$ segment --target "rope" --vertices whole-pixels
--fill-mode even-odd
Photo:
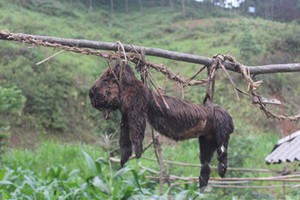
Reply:
[[[233,56],[229,55],[227,55],[217,54],[217,55],[213,57],[213,61],[211,65],[207,67],[208,71],[208,77],[206,87],[206,93],[211,96],[212,101],[213,100],[214,90],[215,75],[215,71],[219,68],[221,68],[227,76],[233,86],[238,100],[240,99],[238,93],[240,93],[247,96],[252,98],[253,105],[254,104],[258,104],[260,109],[263,111],[268,118],[273,118],[279,120],[299,121],[300,119],[300,114],[298,114],[291,116],[278,114],[272,111],[267,108],[265,103],[261,100],[263,99],[256,91],[258,87],[262,84],[262,81],[254,81],[251,77],[249,69],[248,68],[248,72],[240,63],[239,64]],[[224,64],[227,60],[228,61],[232,62],[245,80],[246,80],[247,84],[247,91],[244,91],[236,86],[234,82],[231,78],[224,65]],[[191,78],[195,78],[195,76],[199,74],[198,72]],[[202,72],[202,69],[198,70]]]
[[[222,55],[224,58],[222,62],[224,62],[219,64],[225,72],[226,70],[223,64],[226,60],[227,60],[235,64],[235,66],[247,82],[248,85],[247,92],[245,92],[235,86],[232,80],[231,81],[233,84],[236,91],[248,96],[252,97],[252,101],[256,100],[254,104],[258,104],[260,108],[265,114],[268,118],[272,118],[280,120],[299,121],[300,119],[300,114],[298,114],[291,116],[278,114],[272,111],[267,108],[265,103],[262,101],[262,97],[256,92],[257,88],[262,84],[262,81],[254,81],[251,77],[249,69],[248,68],[248,72],[241,64],[237,62],[233,56],[227,55]]]

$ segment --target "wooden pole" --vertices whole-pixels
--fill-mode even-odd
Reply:
[[[160,196],[163,195],[163,191],[164,177],[164,165],[162,156],[162,152],[161,145],[159,140],[159,136],[157,133],[156,135],[153,127],[151,130],[153,142],[154,146],[155,154],[157,158],[157,163],[158,161],[160,171],[159,174],[159,183],[160,187],[159,190],[159,194]]]
[[[6,40],[23,42],[21,38],[28,38],[54,44],[54,43],[68,46],[73,47],[87,48],[113,51],[117,51],[119,46],[118,43],[104,42],[93,41],[89,40],[73,39],[54,37],[37,35],[33,35],[20,33],[11,33],[4,30],[0,30],[0,40]],[[213,59],[206,57],[191,54],[172,51],[165,50],[161,49],[138,46],[127,44],[123,44],[125,52],[136,51],[141,53],[144,49],[145,55],[159,57],[174,60],[205,65],[212,65]],[[275,73],[296,72],[300,72],[300,63],[292,63],[288,64],[278,64],[255,66],[242,66],[253,75],[262,74]],[[226,69],[231,71],[240,73],[239,69],[231,62],[225,62],[224,65]]]

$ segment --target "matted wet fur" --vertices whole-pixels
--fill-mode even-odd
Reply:
[[[230,136],[234,129],[232,118],[225,110],[218,106],[212,105],[210,101],[210,97],[206,94],[204,105],[200,105],[174,97],[163,95],[164,101],[161,96],[152,91],[136,78],[133,71],[129,65],[122,66],[116,65],[115,67],[107,69],[95,82],[89,91],[89,95],[93,106],[97,109],[103,112],[105,120],[111,118],[111,112],[118,109],[122,113],[121,130],[119,142],[121,151],[121,167],[127,162],[134,150],[136,158],[140,158],[143,151],[142,144],[147,120],[153,128],[162,134],[176,141],[194,138],[198,138],[200,146],[200,160],[202,165],[200,173],[199,182],[201,188],[207,185],[210,174],[210,169],[209,164],[215,151],[217,152],[219,161],[218,170],[220,177],[224,177],[227,169],[227,149]]]

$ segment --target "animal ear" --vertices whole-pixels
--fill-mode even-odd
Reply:
[[[114,76],[113,72],[114,74],[113,69],[109,68],[105,73],[105,77],[106,75],[109,79],[114,77]]]
[[[115,74],[118,74],[120,72],[121,66],[120,64],[116,64],[112,70]]]
[[[106,75],[110,75],[111,74],[111,70],[109,69],[108,69],[105,74]]]

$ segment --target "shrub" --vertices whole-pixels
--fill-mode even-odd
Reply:
[[[8,136],[9,136],[9,122],[7,119],[7,115],[22,110],[23,106],[24,106],[25,98],[22,93],[17,87],[5,88],[4,88],[0,86],[0,153],[1,155],[4,146],[6,145]]]
[[[0,115],[6,114],[21,110],[23,107],[26,99],[23,95],[21,90],[16,87],[6,88],[4,88],[0,86]]]
[[[244,33],[241,38],[239,44],[240,51],[241,57],[245,63],[249,63],[253,60],[256,60],[252,58],[254,57],[254,56],[259,54],[261,51],[261,50],[255,39],[255,38],[252,34],[248,32],[249,33]]]

